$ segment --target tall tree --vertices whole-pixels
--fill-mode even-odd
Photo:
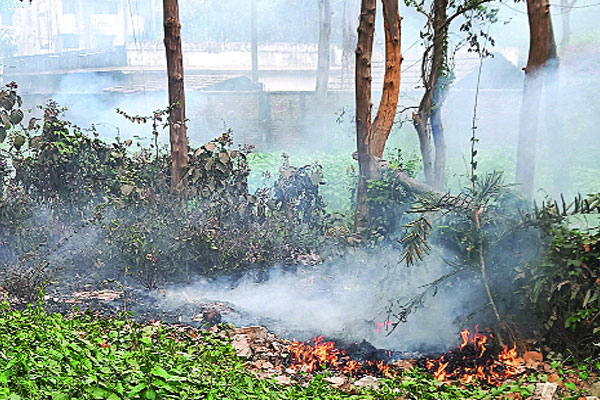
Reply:
[[[369,180],[375,180],[380,178],[379,163],[384,151],[395,117],[400,87],[402,57],[401,52],[401,20],[398,7],[398,0],[382,0],[386,48],[386,64],[382,95],[376,117],[372,122],[372,104],[371,100],[372,78],[371,66],[375,28],[376,10],[376,0],[362,0],[356,55],[355,77],[357,153],[359,165],[359,182],[357,190],[357,209],[355,221],[355,230],[361,230],[367,226],[369,217],[367,190],[367,184]]]
[[[432,13],[428,14],[428,24],[434,29],[431,38],[431,44],[427,46],[423,56],[422,69],[422,78],[425,88],[425,92],[421,100],[417,111],[413,116],[413,122],[419,139],[424,168],[425,179],[427,183],[438,189],[443,189],[446,154],[445,138],[441,121],[442,91],[442,83],[438,81],[439,77],[448,71],[443,67],[447,57],[447,34],[448,30],[447,17],[448,0],[434,0]],[[434,164],[432,146],[429,131],[430,119],[435,149],[435,166]]]
[[[543,88],[544,68],[550,58],[556,58],[556,48],[552,32],[549,4],[547,0],[527,0],[527,7],[530,35],[528,60],[525,70],[523,97],[521,108],[520,123],[517,154],[516,182],[520,184],[523,194],[528,197],[532,197],[533,193],[535,173],[537,138],[539,110]]]
[[[426,183],[438,190],[444,190],[446,162],[446,144],[441,114],[444,100],[453,75],[450,65],[449,42],[449,30],[453,21],[459,17],[466,17],[459,30],[467,32],[467,40],[475,52],[486,51],[479,45],[478,38],[488,40],[488,34],[482,31],[478,33],[473,32],[473,20],[493,19],[493,13],[489,13],[482,5],[492,0],[465,0],[461,2],[445,0],[433,0],[430,9],[426,8],[424,0],[409,0],[409,4],[426,17],[425,27],[420,36],[425,40],[425,49],[423,55],[421,67],[421,78],[425,89],[417,110],[413,115],[413,123],[419,139],[421,153],[423,161],[423,169]]]
[[[330,67],[330,52],[331,30],[332,29],[331,22],[332,11],[331,8],[330,0],[318,0],[320,26],[319,31],[318,56],[318,64],[316,86],[316,92],[319,97],[324,97],[327,95]]]
[[[169,102],[172,107],[169,118],[171,154],[172,158],[171,179],[171,191],[177,191],[188,164],[188,140],[186,130],[184,75],[180,20],[178,0],[163,0],[164,43],[166,51],[168,82]]]

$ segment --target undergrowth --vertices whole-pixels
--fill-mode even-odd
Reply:
[[[327,373],[318,376],[306,387],[296,385],[282,386],[273,379],[260,380],[245,369],[242,360],[237,357],[226,335],[193,329],[156,324],[140,325],[131,321],[126,314],[118,319],[100,319],[90,314],[67,317],[60,314],[46,314],[40,304],[37,308],[30,306],[22,311],[10,310],[6,302],[0,312],[0,400],[39,399],[200,399],[398,399],[425,399],[498,398],[507,393],[516,391],[524,395],[532,394],[532,385],[520,382],[489,390],[473,387],[462,388],[439,383],[428,374],[415,370],[393,380],[382,380],[377,389],[355,389],[350,393],[335,389],[323,380]]]

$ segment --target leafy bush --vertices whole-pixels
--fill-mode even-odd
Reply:
[[[326,236],[331,219],[326,212],[319,190],[322,179],[322,168],[316,164],[295,168],[286,160],[272,186],[259,188],[254,194],[248,192],[248,148],[230,149],[233,142],[229,131],[197,149],[190,149],[190,160],[183,192],[172,194],[169,187],[171,159],[169,153],[155,144],[149,148],[132,149],[132,141],[102,142],[92,129],[90,134],[62,119],[62,111],[54,101],[39,109],[44,118],[32,117],[26,126],[23,122],[29,110],[23,110],[16,86],[11,84],[2,93],[3,138],[8,145],[2,148],[0,156],[0,224],[9,228],[0,234],[0,262],[15,266],[27,254],[38,254],[37,260],[41,262],[70,238],[78,239],[80,259],[58,257],[59,261],[78,263],[64,270],[88,268],[86,272],[113,275],[125,273],[149,288],[155,288],[162,283],[186,280],[193,275],[239,274],[249,269],[263,269],[276,264],[296,264],[300,262],[315,262],[321,259],[318,254],[342,241]],[[153,136],[168,109],[155,111],[152,117],[132,117],[118,111],[132,121],[139,123],[153,122]],[[104,267],[93,270],[92,265]]]
[[[543,259],[530,267],[525,278],[529,283],[526,287],[530,307],[535,309],[542,318],[540,333],[546,340],[547,344],[557,351],[570,351],[579,359],[600,355],[600,228],[596,226],[588,229],[574,229],[564,225],[551,228],[552,243]]]

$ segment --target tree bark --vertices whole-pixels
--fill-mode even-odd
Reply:
[[[316,88],[316,93],[318,97],[322,98],[326,97],[328,88],[330,65],[330,49],[331,27],[331,18],[332,14],[330,0],[318,0],[319,13],[320,19],[319,39],[318,50],[318,62]]]
[[[184,76],[182,48],[180,31],[181,27],[179,17],[179,11],[178,0],[163,0],[164,24],[164,41],[166,52],[168,80],[169,103],[172,107],[169,117],[171,155],[172,159],[171,180],[171,191],[178,191],[184,174],[188,164],[188,142],[186,130],[185,103]]]
[[[448,18],[447,14],[448,0],[434,0],[433,7],[433,42],[430,49],[426,50],[423,57],[422,72],[422,77],[425,88],[425,92],[420,102],[418,110],[413,116],[413,121],[419,140],[423,164],[425,179],[428,184],[442,190],[444,183],[446,152],[445,140],[441,120],[441,110],[443,95],[441,85],[438,85],[438,80],[447,53],[446,44],[448,28]],[[433,143],[435,147],[435,164],[434,164],[432,144],[428,128],[429,121],[432,125]],[[428,56],[431,50],[431,57]]]
[[[357,210],[355,220],[355,230],[359,231],[369,225],[369,217],[367,187],[368,181],[380,179],[380,173],[379,162],[383,154],[386,142],[393,124],[397,105],[400,85],[401,71],[400,67],[402,59],[400,42],[401,34],[400,24],[401,20],[398,11],[398,0],[382,0],[384,12],[384,20],[386,36],[386,67],[381,101],[375,121],[372,122],[372,107],[371,92],[372,86],[371,63],[375,28],[376,6],[376,0],[362,0],[360,23],[358,31],[358,42],[356,52],[356,68],[355,72],[356,96],[356,111],[357,151],[359,166],[359,181],[357,191]]]
[[[384,26],[385,30],[386,50],[386,62],[384,80],[382,94],[377,114],[373,123],[371,134],[371,152],[375,158],[382,159],[386,143],[393,125],[396,113],[400,89],[402,56],[401,51],[401,19],[399,15],[398,4],[398,0],[383,0]]]
[[[547,0],[527,0],[527,5],[530,35],[529,57],[525,71],[523,98],[521,110],[517,157],[516,182],[521,185],[521,189],[524,195],[530,198],[533,196],[539,111],[543,86],[543,69],[553,49],[551,44],[554,40],[550,38],[551,28],[549,5]]]
[[[371,112],[372,108],[371,95],[372,84],[371,65],[375,27],[376,0],[362,0],[360,20],[358,31],[358,41],[356,51],[355,80],[356,124],[357,149],[359,168],[359,179],[357,191],[355,222],[355,230],[357,231],[366,226],[368,219],[367,179],[373,179],[377,170],[376,162],[370,153],[368,140],[371,130]]]

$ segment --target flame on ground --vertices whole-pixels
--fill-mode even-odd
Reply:
[[[294,370],[308,373],[325,370],[341,372],[346,375],[353,376],[369,374],[372,375],[377,375],[389,378],[395,375],[395,371],[391,370],[389,365],[387,365],[382,361],[368,361],[362,362],[353,360],[345,354],[345,351],[337,348],[334,342],[330,341],[325,341],[322,335],[309,342],[302,342],[294,341],[290,343],[289,348],[291,363],[290,368]]]
[[[510,349],[507,345],[499,352],[494,353],[489,348],[495,336],[490,332],[480,333],[477,325],[473,334],[467,329],[460,332],[461,340],[458,350],[451,351],[436,360],[426,360],[425,365],[427,370],[432,373],[437,380],[448,383],[456,382],[460,384],[467,384],[476,381],[493,386],[498,386],[507,379],[521,374],[522,370],[515,344]]]
[[[508,379],[524,373],[521,360],[518,356],[515,343],[511,348],[505,346],[501,351],[497,351],[498,346],[494,340],[494,335],[490,332],[480,333],[477,325],[473,333],[467,329],[460,332],[461,341],[457,349],[447,353],[438,359],[421,360],[418,364],[422,365],[440,382],[462,385],[476,382],[492,386],[498,386]],[[382,361],[359,361],[351,359],[343,350],[337,348],[335,342],[324,340],[322,335],[307,342],[289,341],[289,368],[295,371],[309,373],[327,371],[335,372],[354,377],[369,375],[388,378],[399,376],[401,372]]]

